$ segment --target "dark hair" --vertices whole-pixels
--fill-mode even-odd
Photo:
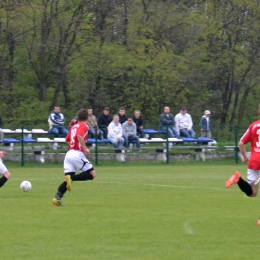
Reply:
[[[85,109],[80,109],[77,114],[78,118],[78,121],[84,121],[88,119],[88,111]]]
[[[110,111],[110,108],[108,107],[104,107],[104,109],[102,110]]]
[[[89,109],[93,109],[90,105],[86,108]]]
[[[124,107],[120,107],[119,110],[125,110],[125,108]]]

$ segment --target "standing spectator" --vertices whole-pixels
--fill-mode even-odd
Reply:
[[[210,117],[211,113],[209,110],[205,110],[204,115],[202,116],[199,124],[201,133],[201,137],[206,137],[211,138],[211,132],[212,128],[211,121]]]
[[[59,106],[55,106],[53,112],[51,112],[48,119],[49,127],[50,127],[48,133],[53,134],[54,134],[55,137],[59,137],[60,134],[61,136],[62,137],[66,137],[68,133],[68,130],[63,126],[65,122],[65,118],[63,114],[60,112],[60,108]]]
[[[137,130],[137,135],[142,138],[144,137],[144,134],[142,130],[143,130],[143,118],[141,116],[141,112],[139,110],[135,110],[134,115],[132,118],[133,118],[133,122],[136,124]]]
[[[176,129],[179,131],[180,136],[182,136],[188,138],[195,138],[196,134],[192,127],[193,127],[193,123],[190,114],[187,113],[187,109],[186,107],[182,107],[180,110],[180,113],[175,116]]]
[[[111,143],[112,143],[115,148],[122,148],[122,147],[124,143],[124,138],[122,136],[122,127],[120,123],[119,122],[119,117],[118,115],[114,115],[113,120],[109,125],[108,128],[108,138]]]
[[[160,116],[160,129],[165,132],[167,131],[167,127],[168,129],[168,137],[174,137],[179,138],[179,134],[176,128],[175,127],[175,122],[174,115],[170,113],[170,108],[168,107],[164,107],[164,111]]]
[[[112,120],[111,116],[109,115],[110,109],[107,107],[105,107],[102,114],[98,117],[98,125],[99,129],[103,132],[103,137],[106,138],[107,138],[108,131],[108,127]]]
[[[96,116],[93,115],[93,110],[90,106],[87,111],[88,111],[88,119],[87,124],[89,127],[89,128],[88,132],[91,137],[95,137],[95,131],[97,131],[97,134],[98,138],[102,140],[103,138],[103,134],[102,130],[99,130],[97,122]]]
[[[133,121],[132,117],[128,117],[127,121],[122,125],[123,132],[123,136],[125,140],[125,148],[129,148],[129,142],[135,142],[138,149],[140,149],[140,143],[138,135],[137,137],[136,125]]]
[[[128,118],[125,113],[125,108],[123,107],[122,106],[119,110],[118,115],[119,117],[119,121],[121,125],[125,122],[126,122]]]
[[[3,165],[2,158],[6,157],[5,156],[5,151],[0,151],[0,176],[1,174],[0,183],[0,188],[6,183],[11,176],[10,172],[9,172],[4,164]]]

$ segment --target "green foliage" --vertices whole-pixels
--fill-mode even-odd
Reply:
[[[117,112],[119,107],[125,106],[129,115],[136,109],[141,110],[147,125],[156,125],[163,106],[168,105],[174,114],[178,113],[180,106],[186,105],[193,118],[195,129],[205,108],[211,110],[214,125],[224,125],[217,136],[228,140],[232,134],[230,129],[236,124],[246,125],[255,119],[254,112],[259,101],[259,59],[260,51],[259,30],[260,6],[257,1],[240,0],[230,3],[226,1],[156,1],[145,1],[135,0],[122,3],[117,1],[89,1],[44,1],[35,0],[19,2],[14,0],[10,6],[6,1],[0,5],[0,92],[0,111],[7,127],[15,127],[20,124],[47,126],[46,119],[53,105],[59,104],[67,119],[73,118],[79,108],[93,105],[95,115],[100,114],[104,106],[110,106],[112,114]]]

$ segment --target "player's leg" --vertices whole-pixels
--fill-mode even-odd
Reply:
[[[85,171],[75,175],[71,176],[72,181],[83,181],[92,180],[96,177],[96,173],[93,167]]]
[[[259,184],[260,183],[259,178],[260,174],[260,170],[254,170],[248,169],[248,173],[247,171],[248,177],[248,182],[251,186],[252,190],[253,193],[252,193],[251,197],[253,197],[257,196],[258,192]]]
[[[2,177],[0,179],[0,188],[6,183],[11,176],[11,175],[4,164],[2,163],[2,159],[0,162],[0,174]]]
[[[79,155],[73,163],[75,168],[80,171],[80,173],[75,175],[72,175],[71,178],[72,181],[85,181],[94,179],[96,177],[96,173],[93,167],[93,166],[88,160],[82,152],[81,151]]]
[[[250,169],[248,169],[247,177],[247,181],[244,180],[241,176],[239,172],[234,172],[232,176],[226,181],[226,188],[228,188],[235,184],[237,184],[242,192],[244,192],[247,196],[251,197],[255,197],[257,195],[258,191],[258,185],[254,185],[254,181],[257,179],[259,171],[255,171]]]
[[[64,195],[68,189],[68,178],[71,179],[70,176],[75,174],[76,173],[76,169],[75,168],[71,162],[74,159],[75,155],[73,151],[73,150],[67,152],[64,161],[64,169],[65,179],[60,185],[58,188],[58,190],[53,199],[53,204],[57,206],[64,206],[64,205],[61,201],[61,199]],[[69,190],[71,189],[69,185]],[[71,181],[70,184],[71,186]]]
[[[53,199],[53,204],[57,206],[64,206],[64,205],[61,201],[62,198],[68,189],[67,187],[68,185],[68,181],[66,180],[64,180],[60,185],[58,188],[58,190]],[[69,172],[71,173],[66,173],[65,179],[68,176],[74,175],[76,173],[74,172]]]

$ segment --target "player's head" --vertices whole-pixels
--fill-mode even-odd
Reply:
[[[78,117],[78,121],[86,121],[88,118],[88,111],[85,109],[80,109],[77,114]]]

